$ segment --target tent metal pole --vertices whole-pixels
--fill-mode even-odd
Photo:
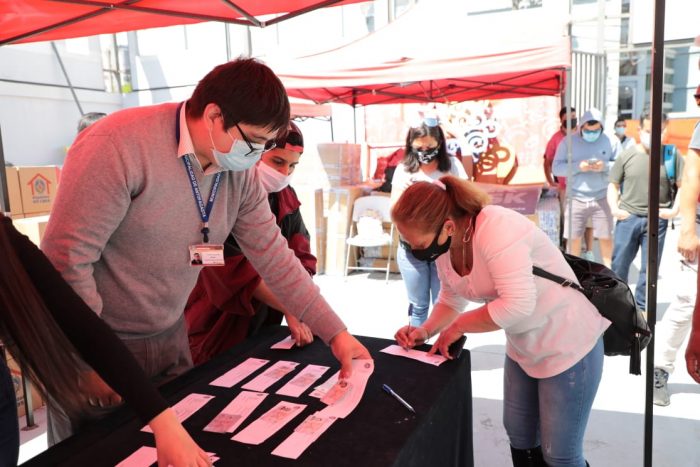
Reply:
[[[334,131],[334,127],[332,114],[330,118],[329,117],[331,136],[331,141],[334,142],[335,142]]]
[[[559,222],[568,234],[568,239],[566,241],[566,252],[570,254],[571,250],[572,224],[573,222],[571,214],[573,205],[573,201],[571,195],[571,178],[573,173],[572,164],[572,140],[571,136],[572,132],[571,117],[572,79],[573,74],[572,70],[573,62],[566,70],[565,76],[566,84],[565,91],[566,123],[566,134],[565,138],[567,149],[567,176],[565,196],[565,222]],[[572,0],[569,0],[569,21],[567,27],[567,31],[569,43],[569,53],[573,55],[572,23],[571,19],[572,5]],[[567,238],[565,234],[561,238]]]
[[[11,208],[9,198],[9,194],[6,175],[4,151],[2,142],[2,138],[1,127],[0,129],[0,212],[7,215],[11,212]]]
[[[352,98],[353,118],[353,129],[354,143],[357,143],[357,118],[356,114],[357,100],[357,92],[354,88],[352,92],[353,96]]]
[[[58,61],[59,65],[66,80],[69,88],[71,92],[73,99],[77,106],[81,116],[85,114],[80,103],[76,93],[60,55],[54,41],[51,41],[51,46],[54,53]]]
[[[231,42],[230,34],[229,25],[225,23],[224,26],[225,37],[226,45],[226,62],[227,62],[231,61],[232,57]]]
[[[232,9],[245,18],[254,26],[260,27],[264,24],[253,15],[248,12],[240,6],[233,2],[229,0],[222,0],[223,3],[227,5]]]
[[[661,144],[664,70],[664,38],[665,0],[655,0],[654,13],[654,31],[651,55],[652,60],[651,111],[651,143],[649,167],[648,212],[647,294],[647,311],[649,327],[652,333],[652,338],[646,350],[646,383],[644,429],[644,467],[652,467],[653,433],[653,386],[655,334],[657,291],[658,257],[659,193],[659,182],[662,145]]]
[[[567,176],[565,196],[565,222],[559,224],[564,226],[569,235],[562,237],[567,238],[566,245],[566,252],[570,254],[571,250],[572,225],[573,221],[571,215],[573,203],[571,192],[573,170],[572,165],[572,139],[571,104],[572,86],[571,82],[572,72],[571,67],[567,68],[565,77],[566,81],[565,95],[566,119],[566,134],[565,138],[567,150]]]

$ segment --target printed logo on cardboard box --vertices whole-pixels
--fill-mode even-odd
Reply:
[[[51,202],[50,193],[50,189],[51,181],[45,177],[41,174],[37,174],[26,184],[31,188],[32,198],[32,202],[38,204],[48,204]]]

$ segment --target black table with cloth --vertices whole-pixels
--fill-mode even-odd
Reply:
[[[215,397],[185,421],[184,425],[199,445],[206,451],[215,453],[219,457],[218,466],[416,466],[473,466],[470,360],[469,352],[465,350],[458,360],[443,363],[439,367],[379,352],[395,341],[366,337],[357,337],[367,347],[375,361],[375,370],[369,379],[361,402],[347,418],[338,420],[295,461],[270,454],[309,415],[327,406],[309,395],[312,388],[329,378],[339,367],[329,348],[317,339],[310,346],[288,350],[274,350],[269,347],[288,335],[287,327],[276,327],[246,341],[213,360],[190,371],[160,388],[172,405],[191,393],[209,394]],[[280,359],[301,363],[295,370],[267,389],[268,396],[235,432],[240,430],[282,400],[307,404],[304,411],[260,445],[248,445],[230,440],[233,434],[208,433],[201,430],[241,391],[240,387]],[[128,408],[123,409],[87,427],[78,434],[51,448],[23,465],[30,466],[114,466],[142,446],[155,446],[153,435],[140,431],[142,425]],[[274,394],[307,364],[327,365],[331,368],[298,398]],[[214,387],[208,383],[250,357],[271,360],[268,364],[232,388]],[[381,389],[386,383],[416,409],[415,415]]]

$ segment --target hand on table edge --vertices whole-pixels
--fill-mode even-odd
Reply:
[[[148,423],[154,433],[159,467],[208,467],[212,465],[209,456],[194,441],[178,420],[175,413],[172,408],[168,408],[156,416]]]

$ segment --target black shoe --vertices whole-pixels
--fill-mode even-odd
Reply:
[[[654,368],[654,378],[653,401],[654,404],[660,406],[666,406],[670,405],[670,395],[667,384],[669,374],[665,370],[658,368]]]
[[[544,460],[540,446],[530,449],[516,449],[511,446],[510,448],[514,467],[548,467]]]

